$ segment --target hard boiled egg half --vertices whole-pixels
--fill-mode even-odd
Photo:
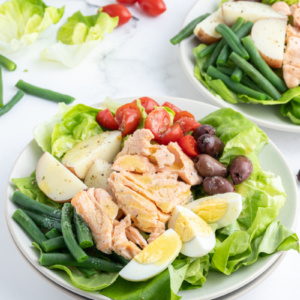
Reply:
[[[240,194],[236,193],[226,193],[224,194],[217,194],[212,196],[204,197],[189,203],[186,207],[192,210],[196,214],[200,217],[206,222],[210,224],[216,224],[216,229],[224,227],[230,224],[236,220],[240,214],[242,209],[242,198]]]
[[[216,241],[214,232],[208,224],[201,218],[188,208],[177,205],[173,210],[170,218],[168,223],[168,227],[174,229],[180,237],[182,241],[182,247],[180,252],[185,255],[191,257],[200,257],[205,255],[211,251],[214,248]]]
[[[169,229],[163,233],[163,234],[148,245],[137,255],[120,271],[119,275],[125,279],[131,281],[142,281],[151,278],[165,270],[173,261],[178,255],[182,246],[181,240],[178,234],[172,229]]]

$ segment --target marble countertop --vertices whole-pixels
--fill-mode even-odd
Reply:
[[[3,71],[5,101],[9,100],[16,92],[15,83],[20,79],[40,86],[44,86],[76,97],[76,103],[92,104],[103,101],[106,97],[115,98],[134,96],[161,96],[165,95],[188,98],[209,103],[193,86],[189,81],[180,65],[178,48],[169,43],[169,39],[179,30],[186,14],[196,1],[165,0],[167,7],[167,12],[157,18],[147,17],[137,7],[131,8],[132,14],[137,18],[126,25],[117,29],[102,42],[85,60],[82,64],[71,70],[57,63],[44,61],[40,57],[41,49],[55,41],[55,32],[63,21],[45,31],[34,44],[21,52],[10,56],[19,65],[15,72]],[[37,272],[20,254],[9,234],[4,215],[7,181],[11,170],[18,155],[32,138],[32,129],[43,120],[57,112],[57,103],[26,96],[11,111],[0,118],[1,139],[0,152],[1,163],[0,178],[1,211],[0,226],[1,253],[0,299],[47,300],[75,299],[75,296],[68,294]],[[298,299],[300,290],[299,282],[300,274],[300,256],[294,251],[289,251],[279,266],[270,276],[254,289],[238,298],[242,300],[259,299]],[[286,158],[292,171],[295,176],[300,168],[299,150],[300,146],[300,134],[283,132],[263,128]],[[69,1],[49,0],[45,3],[60,7],[64,2],[66,6],[64,20],[78,10],[85,14],[94,14],[97,8],[83,1],[75,0]],[[89,0],[90,3],[107,4],[114,1]],[[295,232],[300,233],[300,224]]]

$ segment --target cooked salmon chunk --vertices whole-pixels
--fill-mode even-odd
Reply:
[[[116,171],[120,171],[124,170],[126,171],[140,173],[151,172],[155,172],[155,166],[151,163],[149,162],[148,158],[140,155],[123,155],[125,156],[118,157],[114,163],[112,167],[112,169]]]
[[[170,213],[175,206],[188,202],[191,196],[190,185],[188,185],[183,182],[178,181],[176,177],[175,178],[169,173],[153,173],[135,174],[125,171],[121,171],[118,178],[122,179],[122,183],[126,186],[143,196],[155,203],[158,208],[165,213]]]
[[[300,4],[295,4],[290,7],[292,14],[293,18],[293,22],[294,26],[299,27],[300,27]]]
[[[280,1],[275,3],[271,6],[273,10],[274,10],[280,14],[288,16],[292,15],[292,12],[290,7],[286,2]]]
[[[164,171],[178,174],[179,177],[183,180],[190,185],[194,185],[199,184],[203,181],[202,177],[198,174],[193,161],[183,152],[181,148],[177,143],[173,142],[169,143],[167,147],[170,152],[175,156],[175,161],[173,165],[172,166],[163,168],[161,171]]]
[[[86,191],[81,191],[75,195],[71,202],[75,208],[77,213],[83,218],[90,228],[97,248],[104,253],[111,254],[112,248],[113,219],[108,216],[102,208],[101,203],[102,197],[111,199],[111,197],[105,190],[101,198],[97,199],[94,196],[94,189],[89,189]],[[98,200],[101,202],[97,204]]]
[[[149,244],[164,233],[165,231],[165,226],[159,226],[154,229],[153,230],[150,235],[147,241],[148,243]]]
[[[287,24],[286,31],[286,44],[287,42],[289,39],[289,38],[293,36],[300,37],[300,28],[292,26],[289,24],[288,26]]]
[[[115,225],[113,235],[113,251],[122,256],[125,258],[130,260],[140,252],[142,250],[131,241],[128,240],[126,234],[126,229],[130,227],[131,224],[130,215],[127,215],[126,217],[119,222],[115,220]]]
[[[161,218],[159,211],[155,204],[150,200],[144,197],[128,187],[123,182],[127,179],[119,173],[113,172],[110,177],[108,181],[116,199],[118,205],[123,211],[126,215],[130,215],[136,227],[146,232],[152,232],[153,228],[156,228],[161,222],[160,218]]]
[[[138,229],[133,226],[128,226],[130,227],[126,228],[126,235],[128,239],[129,240],[141,247],[143,249],[147,246],[147,242],[141,234]]]

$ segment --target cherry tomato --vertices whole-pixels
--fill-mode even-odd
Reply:
[[[189,135],[185,135],[187,136],[184,136],[180,139],[178,141],[179,146],[181,147],[184,153],[190,157],[194,157],[198,155],[199,153],[197,147],[197,143],[193,136]]]
[[[123,4],[127,5],[131,5],[135,3],[136,2],[138,1],[136,0],[117,0],[117,2]]]
[[[148,14],[149,15],[153,16],[157,16],[161,14],[166,11],[166,7],[164,1],[162,0],[137,0],[142,10]]]
[[[129,11],[124,5],[120,4],[111,4],[102,7],[102,11],[106,13],[111,17],[115,17],[117,16],[119,17],[118,26],[120,26],[128,22],[132,17],[131,13]]]
[[[125,110],[124,110],[121,117],[119,124],[119,128],[118,129],[122,132],[122,136],[125,136],[134,132],[138,126],[140,122],[141,117],[141,113],[138,111],[134,109],[129,109],[129,108]]]
[[[165,102],[162,106],[165,106],[173,110],[175,113],[176,114],[182,111],[182,110],[177,107],[169,102]]]
[[[176,120],[176,124],[179,124],[181,127],[184,133],[184,134],[190,131],[193,131],[200,126],[200,122],[199,124],[194,118],[184,117],[182,118],[180,118],[177,122]]]
[[[162,137],[160,141],[158,141],[162,144],[167,145],[171,142],[176,142],[182,138],[183,136],[183,132],[180,125],[177,122],[170,127]]]
[[[116,130],[119,128],[119,125],[115,119],[112,113],[107,109],[104,110],[100,111],[99,111],[96,117],[97,122],[102,126],[106,127],[107,129]]]
[[[159,105],[156,101],[151,98],[147,97],[143,97],[139,98],[141,102],[141,104],[145,109],[145,110],[148,115],[151,111],[153,111],[155,106],[157,106],[158,108]],[[133,103],[137,104],[137,100],[134,100]]]
[[[174,118],[174,123],[180,119],[185,117],[194,119],[193,113],[192,115],[190,112],[186,111],[182,111],[178,113],[177,112]]]
[[[128,109],[136,110],[138,113],[141,119],[141,114],[140,110],[136,104],[132,103],[128,103],[126,104],[125,104],[118,108],[115,115],[116,121],[120,124],[122,117],[123,113]]]
[[[145,128],[151,130],[154,136],[156,141],[160,142],[162,137],[166,131],[170,128],[170,117],[166,110],[162,108],[158,108],[158,109],[153,110],[147,117],[145,121]]]

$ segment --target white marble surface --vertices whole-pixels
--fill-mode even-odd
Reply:
[[[13,87],[20,78],[39,86],[43,86],[75,96],[77,103],[91,104],[102,101],[106,96],[113,98],[132,96],[155,95],[165,95],[183,97],[208,102],[195,89],[186,77],[180,65],[178,49],[169,43],[169,39],[178,31],[185,16],[195,1],[166,0],[167,12],[157,18],[148,17],[141,12],[138,7],[130,8],[133,15],[139,19],[117,29],[102,42],[81,65],[73,69],[68,69],[56,63],[42,61],[39,55],[40,51],[55,40],[55,32],[63,21],[44,32],[36,42],[26,50],[11,56],[19,65],[15,72],[8,72],[3,70],[5,101],[9,100],[17,90]],[[1,243],[0,258],[0,298],[5,300],[12,299],[34,300],[38,299],[49,300],[74,299],[75,296],[67,295],[33,269],[16,248],[8,232],[4,214],[7,181],[14,162],[24,147],[32,138],[32,128],[46,118],[57,112],[57,104],[32,97],[26,96],[14,109],[0,118],[0,134],[1,138],[0,151],[1,168],[0,173],[1,216],[0,221],[0,239]],[[239,298],[243,300],[262,299],[299,299],[300,257],[295,251],[290,251],[275,272],[256,288]],[[299,157],[300,135],[266,129],[268,135],[285,155],[294,174],[300,169],[300,161]],[[65,18],[80,9],[84,14],[94,14],[97,8],[86,5],[85,1],[70,1],[49,0],[45,3],[60,6],[62,2],[66,4]],[[113,1],[89,0],[94,3],[113,3]],[[300,233],[300,221],[296,232]]]

